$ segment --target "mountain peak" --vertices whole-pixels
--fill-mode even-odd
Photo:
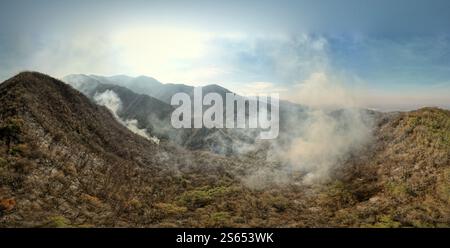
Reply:
[[[230,92],[229,90],[217,84],[209,84],[205,86],[203,86],[204,90],[206,88],[218,90]]]
[[[14,86],[18,84],[24,85],[26,84],[45,83],[49,83],[48,79],[54,79],[49,76],[45,74],[39,72],[31,71],[24,71],[19,73],[11,78],[3,82],[2,86],[5,87],[9,87]],[[51,82],[54,83],[58,83],[56,82]]]
[[[33,107],[34,105],[43,104],[45,105],[52,104],[58,105],[58,102],[70,102],[75,103],[86,102],[86,104],[92,104],[84,95],[65,83],[48,75],[42,73],[30,71],[24,71],[5,81],[0,86],[0,93],[5,96],[9,96],[13,99],[22,99],[27,101],[22,104],[29,108]]]

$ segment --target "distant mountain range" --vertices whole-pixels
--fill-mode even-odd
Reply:
[[[178,130],[171,127],[170,123],[170,119],[173,108],[170,104],[171,97],[177,93],[187,93],[193,100],[195,87],[182,84],[164,84],[159,82],[153,78],[144,76],[137,77],[119,76],[106,77],[93,75],[70,75],[63,78],[63,80],[82,92],[91,99],[94,99],[95,95],[103,93],[109,90],[115,92],[121,100],[123,107],[118,114],[122,119],[136,119],[140,127],[146,129],[150,135],[154,135],[161,139],[169,139],[188,148],[195,149],[205,149],[222,154],[230,154],[239,153],[243,146],[248,145],[253,145],[257,136],[257,132],[247,129],[243,130],[221,129],[209,129],[205,128],[197,129],[184,129]],[[281,116],[293,115],[293,113],[301,113],[302,106],[281,102]],[[225,99],[226,93],[233,93],[227,89],[215,84],[202,87],[204,95],[212,92],[217,93]],[[285,112],[289,109],[289,113]]]
[[[64,76],[62,80],[71,84],[77,88],[82,89],[84,93],[89,93],[89,89],[91,90],[98,84],[116,85],[128,88],[134,92],[147,95],[169,104],[173,95],[177,93],[185,93],[193,97],[193,92],[195,87],[183,84],[172,84],[170,83],[166,84],[162,83],[151,77],[144,76],[134,77],[124,76],[126,75],[112,76],[108,77],[95,75],[71,74],[73,75]],[[211,84],[203,87],[204,94],[212,92],[218,93],[224,97],[226,93],[230,93],[232,92],[216,84]]]
[[[298,136],[300,140],[276,150],[263,144],[255,150],[227,156],[212,153],[204,149],[186,149],[170,139],[163,139],[158,143],[127,127],[127,120],[137,119],[149,113],[163,119],[170,110],[166,102],[153,96],[136,93],[121,86],[88,77],[94,84],[75,86],[79,91],[61,81],[37,72],[23,72],[0,84],[0,227],[338,227],[450,227],[450,111],[434,108],[425,108],[411,112],[381,113],[363,111],[362,123],[351,125],[360,114],[354,115],[348,110],[339,110],[326,113],[290,105],[289,111],[301,110],[299,116],[307,119],[291,119],[294,123],[284,135]],[[371,135],[367,143],[350,143],[358,149],[344,150],[346,155],[336,157],[326,180],[307,184],[305,180],[316,167],[303,164],[314,158],[313,165],[323,164],[332,155],[346,147],[353,133],[357,139],[362,133],[357,129],[366,119],[371,119]],[[301,161],[285,161],[279,154],[289,148],[301,148],[294,153]],[[142,120],[135,128],[149,128],[151,135],[157,128],[153,120]],[[101,97],[118,96],[122,105],[119,109],[117,99],[103,99],[102,106],[95,102]],[[303,170],[289,164],[299,162]],[[201,135],[199,142],[210,135]],[[118,76],[126,80],[134,80],[124,76]]]
[[[194,87],[182,84],[164,84],[151,77],[141,76],[135,78],[123,75],[107,77],[94,75],[73,74],[65,77],[62,80],[68,83],[78,90],[82,92],[91,99],[94,99],[95,94],[103,93],[108,90],[115,92],[118,96],[124,105],[122,109],[118,114],[122,119],[136,119],[140,127],[146,129],[150,134],[162,139],[168,139],[191,149],[204,149],[221,154],[232,154],[241,153],[244,147],[249,146],[253,147],[258,134],[258,130],[242,129],[208,129],[204,128],[198,129],[190,129],[176,130],[171,127],[170,122],[170,118],[173,108],[170,104],[171,97],[177,93],[186,93],[193,99]],[[280,122],[281,136],[280,140],[285,140],[292,137],[292,124],[301,120],[307,118],[306,107],[286,101],[280,101]],[[202,86],[203,95],[213,92],[219,94],[225,99],[227,93],[234,93],[227,89],[215,84]],[[224,103],[224,111],[227,107]]]

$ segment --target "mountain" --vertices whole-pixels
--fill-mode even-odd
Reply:
[[[217,172],[217,166],[225,159],[206,154],[191,154],[179,148],[163,142],[158,145],[131,132],[119,122],[107,108],[97,105],[81,93],[62,82],[46,75],[34,72],[24,72],[0,84],[0,226],[47,226],[84,225],[107,226],[152,225],[160,222],[159,207],[164,211],[172,205],[164,205],[165,198],[169,197],[173,198],[190,188],[207,184],[211,178],[204,178],[194,172],[201,168],[202,172],[214,176]],[[224,164],[232,165],[237,162],[232,161]],[[182,208],[173,206],[174,211]],[[176,175],[185,171],[182,177]]]
[[[146,129],[149,135],[155,136],[161,139],[168,139],[189,149],[204,149],[221,154],[232,154],[237,152],[243,146],[254,143],[256,135],[250,136],[250,131],[242,132],[237,132],[233,130],[221,129],[194,128],[186,129],[173,129],[170,122],[172,112],[174,108],[168,104],[173,94],[180,92],[185,92],[193,98],[193,93],[194,87],[184,85],[168,84],[163,84],[158,82],[152,78],[143,76],[135,78],[124,76],[105,77],[92,75],[88,76],[84,75],[70,75],[63,78],[63,80],[82,92],[91,99],[95,101],[95,97],[107,91],[112,91],[118,96],[122,106],[117,112],[118,116],[125,121],[128,120],[137,120],[138,128]],[[203,88],[203,93],[206,94],[212,92],[218,93],[225,99],[225,94],[232,92],[218,85],[208,85]],[[144,92],[144,94],[139,94],[136,92]]]
[[[86,93],[78,84],[83,83],[85,87],[88,85],[94,87],[99,83],[110,85],[116,85],[128,88],[134,92],[147,95],[169,104],[173,95],[177,93],[185,93],[192,97],[194,92],[195,87],[182,84],[176,84],[168,83],[164,84],[153,78],[147,76],[131,77],[123,75],[112,76],[108,77],[95,75],[72,74],[62,78],[62,80],[70,84],[73,84],[76,88],[81,90]],[[231,91],[216,84],[211,84],[209,85],[203,86],[203,94],[205,95],[211,92],[219,93],[225,100],[225,93],[232,93]]]
[[[124,107],[118,114],[124,121],[128,119],[137,120],[137,128],[144,129],[152,136],[162,139],[167,139],[189,149],[196,150],[207,150],[215,153],[229,155],[239,155],[245,153],[262,151],[267,147],[267,143],[256,140],[262,129],[241,128],[243,129],[216,128],[212,129],[205,128],[173,129],[170,123],[171,115],[171,105],[165,106],[163,102],[170,103],[171,96],[176,93],[183,92],[191,96],[192,103],[194,96],[194,87],[185,85],[163,84],[150,77],[142,76],[137,78],[122,76],[107,77],[92,75],[88,76],[75,74],[67,76],[63,79],[95,101],[94,96],[107,90],[115,92],[123,103],[133,102],[146,94],[148,99],[154,102],[161,101],[156,104],[134,104],[135,108]],[[299,136],[305,135],[305,130],[317,116],[316,110],[287,101],[281,100],[279,104],[279,137],[272,146],[288,146]],[[372,119],[378,118],[379,113],[363,109],[351,110],[349,111],[340,109],[321,114],[321,118],[332,118],[327,122],[340,126],[349,133],[354,128],[359,129],[354,125],[363,124],[367,126],[372,125]],[[218,93],[225,101],[227,93],[234,93],[216,83],[202,87],[203,95],[210,93]],[[252,100],[235,94],[236,97],[246,100],[246,109]],[[224,121],[227,107],[224,101]],[[248,118],[248,110],[244,113]],[[270,112],[271,107],[269,102],[268,107]],[[331,126],[325,122],[324,126]],[[238,114],[235,108],[234,115]],[[128,89],[133,89],[134,94]]]
[[[449,227],[450,221],[450,111],[434,108],[426,108],[410,112],[388,113],[371,113],[376,116],[371,142],[360,146],[358,150],[340,158],[330,170],[330,178],[319,183],[304,184],[305,172],[286,166],[284,162],[250,153],[240,156],[223,156],[203,151],[189,151],[166,140],[157,144],[132,132],[107,108],[100,106],[67,84],[43,74],[34,72],[24,72],[0,84],[0,227],[7,227],[331,227]],[[336,149],[343,144],[330,137],[331,148]],[[340,118],[351,117],[344,112],[339,114]],[[330,152],[321,154],[321,158],[328,157]]]
[[[78,81],[82,81],[86,85],[91,85],[95,86],[96,82],[109,85],[111,84],[120,86],[125,87],[137,93],[144,94],[150,96],[166,103],[170,104],[171,97],[176,93],[181,92],[187,93],[188,95],[192,96],[194,87],[181,84],[164,84],[151,77],[143,76],[136,77],[132,77],[121,75],[113,76],[109,77],[94,75],[73,74],[64,77],[62,81],[68,82],[72,84]]]
[[[137,122],[137,127],[141,129],[145,129],[148,135],[156,136],[160,138],[169,138],[170,135],[175,135],[171,138],[175,139],[178,132],[176,129],[171,128],[170,120],[171,114],[174,109],[173,107],[155,98],[142,94],[138,94],[124,87],[108,84],[99,84],[95,87],[95,91],[92,92],[87,96],[95,101],[108,100],[112,100],[104,97],[112,97],[107,93],[112,93],[118,96],[116,100],[120,103],[120,107],[115,112],[123,121],[136,120]]]

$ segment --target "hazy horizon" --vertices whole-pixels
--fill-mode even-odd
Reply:
[[[437,107],[446,109],[450,109],[450,104],[444,105],[434,105],[431,103],[418,104],[410,103],[401,103],[393,104],[393,96],[391,96],[392,101],[387,103],[381,104],[382,103],[373,102],[373,105],[368,104],[368,105],[362,107],[383,112],[398,111],[406,111],[419,109],[425,107]],[[163,84],[168,84],[165,82],[163,82],[155,78],[150,75],[144,75],[132,76],[124,74],[98,75],[100,74],[88,74],[81,73],[77,74],[69,74],[62,77],[58,79],[64,80],[65,76],[75,75],[96,76],[107,77],[105,78],[114,77],[128,77],[133,78],[142,77],[146,77],[154,79]],[[242,95],[251,96],[260,94],[264,95],[266,93],[260,93],[256,92],[255,94],[250,93],[246,94],[238,90],[232,90],[232,92]],[[184,84],[186,85],[196,87],[201,86],[205,86],[209,85],[214,84],[224,87],[225,86],[212,82],[211,83],[207,83],[196,85],[188,84]],[[303,103],[291,99],[281,98],[281,100],[285,100],[300,104]],[[410,96],[410,99],[414,99],[413,96]]]

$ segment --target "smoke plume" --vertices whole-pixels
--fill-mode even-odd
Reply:
[[[370,140],[371,126],[370,118],[368,118],[363,110],[359,108],[357,103],[351,93],[338,81],[334,81],[325,73],[313,73],[303,84],[299,85],[298,90],[293,94],[298,102],[307,107],[304,120],[289,120],[290,127],[287,130],[294,130],[297,135],[293,135],[287,149],[283,149],[280,153],[282,160],[288,164],[290,170],[299,171],[305,173],[304,179],[304,183],[311,183],[328,179],[330,170],[338,166],[353,152],[364,145]]]
[[[159,138],[149,135],[146,129],[140,129],[138,126],[138,121],[135,119],[122,120],[118,115],[118,114],[122,107],[122,103],[119,97],[114,91],[110,90],[106,90],[105,92],[101,93],[95,92],[94,99],[97,104],[107,107],[111,111],[118,121],[134,133],[139,135],[147,139],[152,141],[157,144],[159,143]]]

